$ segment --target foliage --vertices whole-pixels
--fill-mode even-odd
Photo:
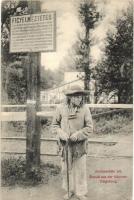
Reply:
[[[13,157],[8,159],[3,159],[1,162],[1,168],[2,182],[2,186],[11,186],[16,184],[21,185],[28,186],[32,185],[36,185],[40,183],[47,183],[50,176],[55,176],[60,173],[60,168],[57,166],[53,166],[55,165],[47,163],[45,164],[41,163],[40,170],[35,170],[33,167],[33,170],[31,178],[28,179],[26,176],[26,162],[24,158],[23,157],[15,158]]]
[[[25,179],[25,162],[24,160],[20,158],[19,159],[9,158],[11,159],[6,159],[1,161],[1,167],[2,181],[2,185],[13,185],[19,181],[19,180],[24,181]]]
[[[89,30],[94,28],[95,23],[98,19],[99,18],[99,14],[96,10],[96,7],[93,1],[91,1],[85,0],[84,2],[80,3],[79,12],[80,19],[82,23],[83,24],[85,29],[86,37],[87,39],[89,36]]]
[[[89,83],[91,72],[89,59],[90,45],[90,38],[89,36],[90,30],[94,28],[95,24],[98,20],[99,18],[99,14],[96,9],[95,3],[92,1],[85,0],[83,3],[80,3],[79,10],[79,14],[80,20],[84,28],[84,37],[79,37],[79,39],[76,45],[76,55],[77,53],[76,64],[77,68],[81,68],[85,73],[85,89],[89,89]]]
[[[2,76],[2,86],[3,94],[5,94],[5,96],[2,95],[2,101],[8,101],[5,103],[15,103],[19,104],[20,103],[24,103],[26,98],[26,81],[25,72],[22,59],[23,60],[24,59],[26,54],[18,53],[11,53],[9,52],[10,38],[10,17],[19,15],[28,14],[28,8],[27,1],[7,1],[7,0],[2,2],[1,7],[1,22],[2,20],[1,27],[1,47],[2,57],[1,61],[2,65],[1,70]]]
[[[94,121],[95,131],[96,134],[102,134],[100,135],[107,134],[118,134],[120,133],[125,135],[130,133],[131,135],[132,133],[132,111],[128,110],[120,111],[119,113],[115,113],[107,115],[105,115],[95,119]],[[104,113],[104,110],[103,111]]]
[[[100,64],[96,67],[96,77],[98,84],[98,95],[103,91],[109,92],[116,89],[118,90],[119,103],[132,103],[132,94],[133,72],[133,55],[132,57],[133,51],[133,14],[132,7],[129,7],[127,11],[128,12],[123,13],[123,16],[119,19],[117,21],[116,26],[117,30],[116,34],[112,35],[108,34],[108,40],[107,42],[108,44],[106,48],[106,59]]]

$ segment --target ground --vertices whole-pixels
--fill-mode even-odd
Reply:
[[[100,147],[100,151],[92,156],[88,157],[87,164],[88,191],[88,200],[131,200],[132,198],[132,135],[115,135],[112,139],[118,141],[117,144],[110,146],[106,146],[104,145]],[[59,176],[54,176],[49,180],[48,184],[43,184],[33,187],[22,187],[18,186],[12,187],[2,187],[2,200],[25,200],[23,199],[30,200],[61,200],[65,192],[61,188],[61,175],[57,175]],[[106,173],[102,172],[94,172],[97,170],[113,170],[113,172]],[[100,178],[92,178],[96,176],[103,176],[103,183],[100,182]],[[113,177],[107,177],[111,175]],[[107,184],[106,181],[110,181]],[[75,198],[71,199],[75,200]],[[105,140],[105,135],[104,138]]]

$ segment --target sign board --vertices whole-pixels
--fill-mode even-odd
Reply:
[[[25,15],[19,16],[15,16],[11,17],[10,22],[11,26],[10,45],[10,51],[11,53],[20,52],[44,52],[55,51],[56,49],[56,12],[52,11],[53,12],[48,12],[36,14]]]

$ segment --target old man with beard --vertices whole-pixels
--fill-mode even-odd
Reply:
[[[87,184],[86,163],[86,159],[88,139],[93,133],[93,126],[92,119],[90,111],[88,107],[85,103],[85,98],[89,93],[89,91],[84,90],[78,85],[73,85],[70,89],[65,92],[66,98],[66,103],[62,104],[57,107],[55,115],[52,123],[52,127],[58,138],[59,149],[61,154],[62,172],[63,183],[62,184],[63,188],[67,191],[69,186],[69,193],[64,196],[64,199],[69,199],[75,195],[76,198],[80,200],[86,200],[88,191],[87,188]],[[68,145],[68,148],[65,146]],[[67,172],[68,169],[68,174]]]

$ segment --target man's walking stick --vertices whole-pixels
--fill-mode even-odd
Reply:
[[[68,155],[68,151],[69,141],[67,141],[66,144],[66,160],[67,174],[67,186],[68,200],[70,197],[70,190],[69,185],[70,187],[69,182],[69,166]]]

